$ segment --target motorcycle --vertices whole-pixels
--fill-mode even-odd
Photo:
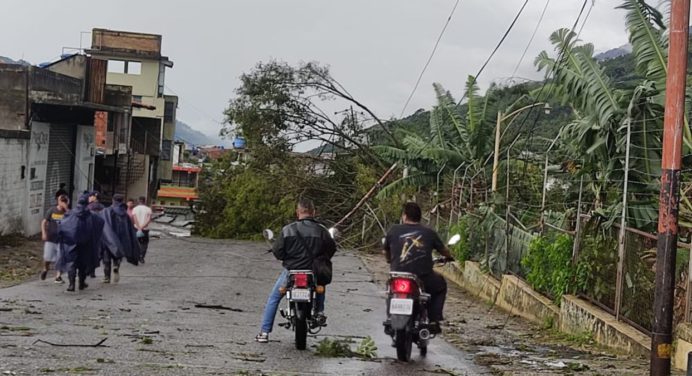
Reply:
[[[307,343],[307,334],[318,334],[322,328],[327,325],[317,314],[317,298],[318,294],[324,294],[326,288],[317,284],[312,270],[289,270],[289,275],[286,286],[280,288],[281,294],[286,297],[286,307],[279,310],[282,317],[288,321],[278,325],[289,330],[293,330],[295,334],[295,345],[297,350],[305,350]],[[267,229],[262,233],[265,239],[270,242],[274,239],[274,235],[272,231]],[[330,235],[335,236],[336,232],[330,229]]]
[[[422,357],[426,356],[429,341],[436,336],[431,330],[427,309],[427,305],[431,297],[421,288],[422,284],[415,274],[403,272],[390,272],[387,287],[387,319],[384,323],[385,333],[392,337],[394,346],[397,352],[397,358],[401,361],[407,362],[411,360],[412,344],[416,344]],[[448,242],[449,246],[457,244],[461,238],[458,234],[451,237]],[[438,258],[433,261],[437,264],[443,264],[447,262],[447,258]]]

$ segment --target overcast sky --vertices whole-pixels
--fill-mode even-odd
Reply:
[[[456,0],[240,0],[226,1],[132,0],[106,1],[81,0],[61,1],[16,0],[4,3],[0,18],[0,55],[17,59],[22,58],[36,64],[57,59],[65,47],[80,47],[80,33],[96,27],[163,34],[163,53],[176,63],[166,76],[168,92],[180,95],[178,118],[207,134],[217,134],[223,111],[238,84],[238,77],[260,61],[274,58],[292,63],[315,60],[330,65],[334,76],[356,97],[382,118],[398,116]],[[429,107],[434,101],[432,82],[440,82],[458,98],[468,74],[475,74],[494,47],[525,0],[461,0],[435,56],[406,112]],[[478,80],[483,88],[493,81],[502,81],[510,77],[535,28],[546,0],[529,0],[527,7],[504,44]],[[622,2],[618,0],[597,0],[580,37],[594,44],[597,52],[627,44],[624,22],[624,11],[613,9]],[[532,61],[541,50],[551,48],[547,38],[555,29],[572,26],[582,5],[582,0],[552,0],[534,41],[517,73],[521,77],[538,78]],[[84,35],[84,48],[90,44],[90,35]]]

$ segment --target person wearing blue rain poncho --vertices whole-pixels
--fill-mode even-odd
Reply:
[[[104,268],[104,283],[118,283],[119,279],[119,269],[123,256],[129,262],[134,265],[138,265],[140,254],[139,244],[134,226],[127,212],[127,208],[122,195],[114,194],[112,205],[104,210],[100,213],[105,222],[102,239],[101,256]]]
[[[88,287],[85,281],[87,276],[95,270],[99,262],[99,254],[101,247],[101,238],[103,233],[104,221],[99,215],[93,213],[87,209],[88,201],[88,195],[82,195],[73,209],[66,214],[59,226],[58,234],[61,251],[61,256],[57,266],[62,271],[68,273],[69,285],[67,291],[75,291],[75,279],[79,276],[79,289],[82,290]]]

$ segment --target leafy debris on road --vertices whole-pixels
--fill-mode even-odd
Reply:
[[[237,360],[262,363],[266,361],[266,357],[264,357],[262,353],[250,353],[234,352],[230,352],[230,357]]]
[[[355,350],[351,350],[350,344],[355,342],[352,338],[340,339],[333,339],[325,338],[319,342],[314,355],[321,357],[341,358],[350,357],[355,357],[365,359],[375,359],[377,356],[377,347],[373,339],[370,336],[363,338]]]

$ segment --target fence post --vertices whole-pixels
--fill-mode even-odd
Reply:
[[[575,236],[573,244],[573,252],[572,259],[573,265],[577,263],[580,250],[581,234],[581,210],[582,202],[583,184],[584,176],[582,173],[580,180],[578,200],[577,215],[576,219],[577,219],[575,227]]]
[[[621,215],[618,248],[617,278],[616,282],[615,313],[616,319],[619,321],[622,302],[622,298],[624,286],[624,267],[625,257],[626,235],[626,226],[627,202],[628,188],[629,166],[630,145],[631,135],[631,122],[628,118],[626,121],[627,126],[625,158],[624,175],[624,182],[622,202],[622,211]]]
[[[692,318],[692,258],[692,239],[689,244],[690,250],[690,259],[688,263],[688,271],[686,293],[686,301],[685,316],[684,320],[689,323]],[[690,365],[688,365],[688,370],[690,369]]]
[[[549,153],[559,138],[561,133],[557,133],[559,134],[554,138],[546,152],[546,156],[545,160],[544,171],[543,187],[542,194],[541,210],[540,217],[540,234],[542,235],[544,234],[545,220],[545,211],[547,188],[548,171],[549,157]]]

